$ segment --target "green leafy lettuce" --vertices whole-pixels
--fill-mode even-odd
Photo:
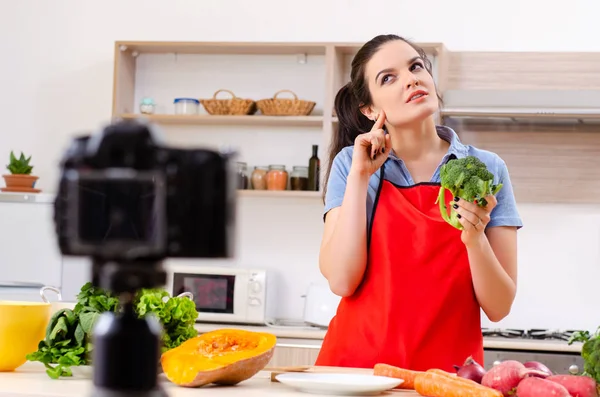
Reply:
[[[30,361],[40,361],[46,366],[46,373],[55,380],[61,376],[72,376],[71,366],[89,365],[90,356],[93,348],[91,343],[92,337],[92,330],[96,320],[101,313],[108,311],[116,311],[118,307],[118,299],[112,296],[101,289],[93,287],[90,283],[86,283],[82,288],[77,296],[77,303],[73,309],[61,309],[54,314],[47,326],[45,339],[39,342],[37,351],[25,356]]]
[[[570,339],[568,343],[571,344],[574,342],[583,342],[581,353],[581,355],[584,361],[584,376],[588,376],[594,379],[597,383],[598,393],[600,393],[600,326],[593,335],[589,331],[575,332]]]
[[[81,289],[77,297],[77,302],[73,310],[69,309],[61,309],[52,316],[46,330],[45,338],[38,345],[38,350],[27,355],[28,361],[39,361],[45,365],[48,376],[54,379],[64,376],[72,376],[71,366],[91,365],[91,354],[93,350],[92,337],[92,330],[100,315],[105,312],[118,312],[120,309],[118,297],[103,289],[94,286],[90,283],[86,283]],[[162,339],[162,352],[175,348],[188,339],[197,336],[198,332],[194,327],[198,314],[193,301],[185,297],[170,297],[168,293],[161,289],[147,289],[138,292],[134,300],[134,309],[139,317],[143,317],[149,314],[156,316],[163,327]]]
[[[198,332],[194,327],[198,314],[194,302],[188,298],[184,297],[169,297],[169,294],[163,290],[142,290],[136,302],[135,307],[138,316],[142,317],[150,313],[156,315],[163,327],[162,343],[163,341],[162,352],[169,350],[178,346],[185,341],[193,337],[197,336]]]

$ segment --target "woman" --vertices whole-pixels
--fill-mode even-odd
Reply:
[[[483,352],[480,316],[481,308],[490,320],[496,322],[508,315],[515,296],[517,268],[516,231],[522,226],[506,165],[496,154],[462,144],[453,129],[435,125],[433,118],[439,104],[430,64],[423,50],[396,35],[377,36],[363,46],[352,61],[351,81],[338,92],[335,103],[340,128],[333,140],[325,203],[325,226],[320,255],[320,268],[334,293],[342,297],[336,316],[332,319],[316,364],[321,365],[371,368],[378,362],[415,370],[438,368],[452,372],[454,364],[461,364],[469,356],[483,364]],[[439,167],[449,160],[474,155],[484,162],[502,188],[496,197],[490,195],[486,208],[456,198],[452,203],[458,212],[463,230],[456,229],[443,220],[436,200],[439,189]]]

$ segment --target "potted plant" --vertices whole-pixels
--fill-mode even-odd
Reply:
[[[22,152],[18,159],[11,150],[10,157],[10,162],[6,167],[11,173],[3,175],[6,184],[6,188],[2,189],[3,191],[16,192],[39,192],[39,190],[34,188],[36,182],[39,178],[31,174],[34,167],[30,165],[31,157],[30,155],[27,159]]]

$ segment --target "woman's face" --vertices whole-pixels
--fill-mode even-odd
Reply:
[[[411,124],[422,121],[437,111],[438,103],[434,82],[432,77],[425,68],[424,62],[419,56],[418,52],[405,42],[400,40],[395,40],[382,45],[366,65],[365,70],[365,80],[370,91],[372,102],[371,106],[363,108],[361,112],[374,121],[379,113],[380,109],[384,110],[387,122],[394,126]]]

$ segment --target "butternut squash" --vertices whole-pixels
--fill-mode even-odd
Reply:
[[[234,385],[250,378],[265,367],[272,357],[276,343],[276,336],[272,334],[235,329],[218,329],[187,340],[177,347],[162,354],[161,359],[161,365],[164,373],[169,381],[183,387],[198,387],[213,383],[221,385]]]

